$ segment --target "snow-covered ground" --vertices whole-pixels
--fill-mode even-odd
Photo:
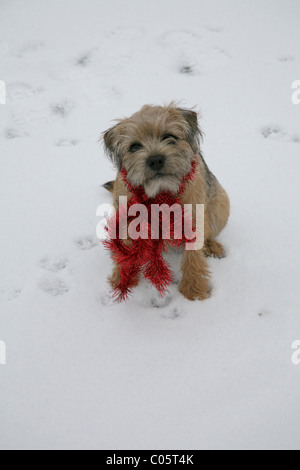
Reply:
[[[300,105],[292,104],[292,83],[300,77],[300,0],[109,0],[0,0],[0,77],[7,85],[7,105],[0,105],[0,212],[1,216],[0,293],[0,340],[6,343],[7,365],[0,365],[0,449],[300,449],[300,366],[292,365],[292,343],[300,338],[300,126]],[[110,195],[100,186],[115,175],[98,142],[99,134],[110,126],[112,119],[133,113],[146,103],[167,103],[175,98],[184,106],[197,105],[202,114],[202,127],[206,135],[203,148],[207,162],[228,191],[233,206],[230,223],[220,238],[229,253],[225,260],[211,260],[213,296],[205,302],[190,303],[180,296],[175,285],[162,305],[154,291],[144,282],[127,304],[112,304],[106,282],[112,263],[96,237],[96,206],[110,202]]]

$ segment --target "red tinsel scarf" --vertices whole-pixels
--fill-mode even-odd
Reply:
[[[116,300],[120,302],[127,299],[132,290],[137,284],[137,280],[139,275],[143,274],[146,279],[156,287],[162,297],[165,294],[172,281],[172,273],[163,256],[169,246],[178,247],[190,240],[183,234],[180,239],[175,239],[174,235],[176,222],[176,217],[174,214],[170,221],[170,239],[166,240],[163,236],[164,230],[162,226],[162,217],[160,217],[159,224],[159,239],[151,239],[151,209],[154,204],[160,206],[164,204],[170,207],[178,203],[182,208],[181,195],[184,193],[187,183],[194,179],[198,161],[196,156],[191,169],[188,175],[183,178],[180,188],[177,194],[173,195],[165,191],[161,193],[154,198],[149,198],[142,187],[135,188],[131,186],[127,179],[127,173],[125,169],[122,170],[122,176],[125,183],[132,196],[126,208],[120,208],[114,217],[109,220],[107,229],[109,238],[103,242],[104,246],[111,251],[112,256],[119,268],[120,272],[120,280],[114,290],[113,295]],[[120,220],[122,215],[127,216],[127,209],[136,204],[142,204],[147,208],[148,214],[148,221],[143,230],[148,234],[147,240],[142,236],[136,240],[130,240],[130,244],[124,244],[124,241],[119,238],[120,230]],[[183,209],[181,222],[183,227],[185,217]],[[127,217],[128,224],[135,218]]]

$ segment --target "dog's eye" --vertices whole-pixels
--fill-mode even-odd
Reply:
[[[142,144],[141,144],[137,142],[136,142],[132,144],[129,149],[129,152],[134,153],[143,148]]]
[[[171,134],[166,134],[162,137],[162,141],[165,142],[165,141],[169,143],[170,144],[175,144],[178,139],[177,137]]]

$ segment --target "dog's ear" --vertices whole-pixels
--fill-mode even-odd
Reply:
[[[182,108],[178,108],[179,111],[184,119],[186,126],[186,138],[192,148],[196,153],[199,148],[201,139],[202,139],[203,135],[198,122],[198,115],[195,111],[187,109]]]
[[[106,153],[111,160],[118,169],[120,172],[122,168],[122,156],[120,148],[119,128],[119,124],[118,124],[103,133],[103,137],[104,147]]]

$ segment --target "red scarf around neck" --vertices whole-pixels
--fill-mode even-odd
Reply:
[[[126,300],[131,293],[133,288],[137,285],[137,279],[141,274],[152,284],[156,287],[161,296],[164,296],[168,288],[172,281],[172,273],[170,268],[163,256],[166,252],[169,246],[178,247],[191,240],[186,238],[184,233],[180,239],[175,239],[174,234],[176,222],[174,214],[170,222],[170,239],[166,240],[163,236],[162,218],[160,216],[159,225],[159,239],[151,239],[151,211],[152,205],[161,205],[165,204],[170,207],[176,204],[182,205],[181,197],[185,190],[187,183],[193,180],[195,177],[198,160],[195,155],[190,172],[183,179],[176,196],[166,191],[159,194],[154,198],[148,198],[143,187],[134,187],[127,181],[127,171],[123,168],[122,173],[123,180],[132,196],[128,203],[127,208],[120,207],[116,214],[108,222],[107,230],[109,239],[103,242],[105,248],[109,249],[116,264],[118,265],[120,273],[120,280],[114,289],[113,294],[114,299],[120,302]],[[148,214],[148,221],[141,231],[148,234],[147,240],[141,237],[126,244],[119,238],[120,230],[120,220],[122,215],[127,215],[127,209],[136,204],[142,204],[147,208]],[[183,227],[185,217],[183,209],[181,222]],[[128,224],[135,218],[127,217]]]

